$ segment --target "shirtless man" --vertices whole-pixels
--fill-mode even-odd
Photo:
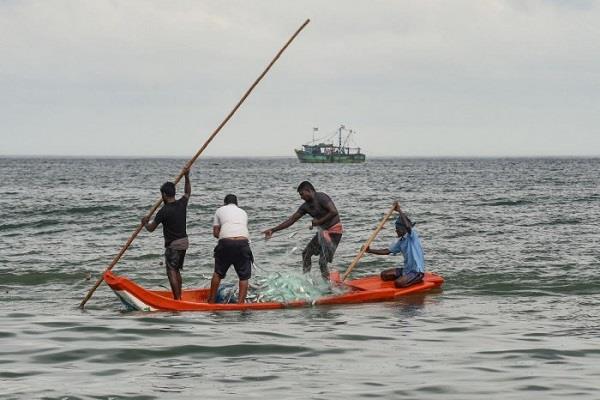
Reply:
[[[323,279],[328,280],[329,276],[328,263],[331,263],[336,250],[342,236],[343,230],[338,211],[330,197],[326,194],[322,192],[317,192],[311,183],[307,181],[302,181],[298,187],[297,190],[301,198],[304,202],[293,215],[292,215],[285,221],[273,228],[262,231],[266,239],[272,238],[273,233],[287,228],[292,225],[304,215],[308,214],[313,218],[311,227],[317,227],[318,231],[302,252],[303,268],[304,273],[311,271],[311,257],[315,255],[319,255],[319,265]]]

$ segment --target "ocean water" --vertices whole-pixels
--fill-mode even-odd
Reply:
[[[302,203],[294,188],[305,179],[334,198],[346,230],[333,264],[342,273],[394,200],[398,198],[422,237],[428,269],[446,278],[442,291],[385,303],[248,312],[206,313],[126,312],[107,285],[100,286],[83,311],[77,309],[81,300],[157,198],[159,185],[177,175],[185,160],[153,159],[0,159],[0,399],[162,399],[166,398],[331,399],[364,398],[440,399],[598,399],[600,395],[600,159],[371,159],[363,165],[305,165],[293,159],[200,159],[192,173],[192,198],[188,213],[188,231],[191,243],[183,273],[185,287],[205,286],[212,272],[212,215],[227,193],[237,193],[241,207],[248,211],[258,276],[274,272],[296,272],[301,269],[300,252],[311,236],[306,217],[297,223],[297,235],[280,232],[270,241],[261,240],[260,231],[283,221]],[[142,233],[114,270],[150,287],[168,286],[162,263],[162,237],[160,231]],[[402,258],[367,255],[353,272],[354,277],[373,274],[400,262]],[[391,223],[380,233],[375,246],[385,246],[395,237]]]

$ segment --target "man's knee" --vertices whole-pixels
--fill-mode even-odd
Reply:
[[[381,280],[385,281],[389,281],[396,280],[397,277],[395,268],[391,269],[385,270],[380,273],[380,276]]]
[[[326,266],[327,266],[328,262],[329,262],[327,256],[323,254],[320,254],[319,260],[319,264],[321,267]]]

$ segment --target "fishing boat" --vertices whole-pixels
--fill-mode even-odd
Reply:
[[[319,298],[314,301],[299,300],[288,302],[249,302],[242,304],[232,303],[224,304],[207,302],[209,292],[209,288],[191,289],[182,290],[182,300],[174,300],[171,291],[146,289],[124,276],[118,276],[109,271],[104,274],[104,279],[128,310],[143,311],[219,311],[254,310],[265,310],[300,307],[315,305],[334,305],[389,301],[414,294],[427,292],[441,286],[444,281],[442,277],[433,273],[426,273],[422,282],[405,288],[396,288],[393,281],[382,281],[378,275],[341,282],[338,277],[334,283],[346,286],[347,290],[340,294],[335,294]]]
[[[365,162],[366,158],[359,147],[349,147],[351,137],[355,132],[342,125],[336,130],[335,134],[324,140],[331,140],[328,142],[321,142],[317,143],[318,139],[315,139],[315,134],[318,128],[313,128],[313,142],[303,145],[301,149],[295,149],[295,153],[301,163],[360,163]],[[333,142],[333,136],[337,136],[337,146]],[[344,132],[348,133],[342,138]]]

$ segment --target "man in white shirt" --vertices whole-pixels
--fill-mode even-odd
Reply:
[[[217,210],[214,217],[213,228],[213,236],[219,239],[214,251],[215,263],[215,267],[211,283],[209,298],[209,303],[215,303],[216,297],[220,282],[225,276],[231,265],[233,264],[239,279],[239,290],[238,303],[244,303],[246,298],[253,260],[253,255],[249,243],[249,235],[247,225],[248,218],[246,212],[237,206],[237,197],[232,194],[228,194],[224,200],[224,205]]]

